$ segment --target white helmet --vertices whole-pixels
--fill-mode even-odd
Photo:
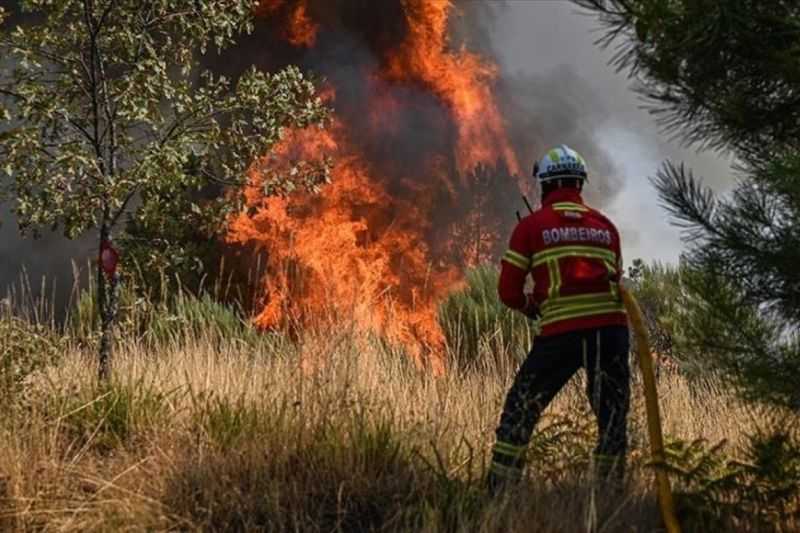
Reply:
[[[586,180],[587,174],[586,163],[582,156],[566,145],[562,144],[548,151],[541,160],[535,163],[534,167],[533,174],[542,184],[564,178]]]

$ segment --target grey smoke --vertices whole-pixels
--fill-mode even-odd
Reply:
[[[584,193],[588,202],[611,215],[621,229],[626,257],[675,261],[684,247],[679,231],[671,225],[648,179],[655,174],[664,160],[683,161],[712,188],[719,192],[725,192],[735,180],[729,157],[709,152],[699,153],[692,148],[681,146],[680,139],[663,133],[636,93],[626,73],[618,73],[608,64],[614,50],[601,50],[595,43],[603,31],[595,16],[582,12],[568,0],[495,0],[491,2],[464,0],[457,3],[462,14],[457,32],[471,47],[498,60],[502,73],[501,88],[506,117],[512,118],[509,126],[524,169],[530,169],[534,160],[554,144],[566,143],[579,150],[589,162],[592,177]]]
[[[544,144],[565,142],[584,152],[595,175],[609,179],[589,182],[587,197],[616,220],[621,229],[626,256],[675,261],[683,248],[678,230],[671,226],[648,180],[665,160],[684,161],[713,189],[722,192],[731,186],[734,178],[729,158],[715,153],[698,153],[691,148],[681,147],[679,141],[661,133],[652,116],[642,108],[644,104],[631,89],[631,82],[624,73],[617,73],[608,64],[614,50],[601,50],[595,44],[602,30],[595,17],[580,12],[571,2],[564,0],[507,0],[495,13],[493,39],[494,49],[504,71],[516,78],[549,79],[549,90],[544,94],[533,84],[529,96],[542,99],[538,106],[551,109],[566,97],[571,105],[562,109],[567,116],[564,130],[557,124],[547,124],[548,115],[541,115],[538,127],[550,134]],[[589,147],[583,142],[587,136],[596,143]],[[597,191],[598,187],[619,188],[614,191]],[[600,160],[589,154],[599,151],[604,155]],[[540,150],[535,146],[530,149],[531,157]],[[574,135],[582,130],[583,138]]]
[[[580,148],[581,153],[592,162],[593,173],[597,176],[596,187],[588,192],[589,199],[601,206],[611,202],[621,188],[622,178],[615,172],[614,161],[599,144],[597,125],[607,120],[609,112],[604,105],[590,105],[597,97],[595,87],[570,64],[558,61],[551,64],[545,69],[526,69],[527,60],[537,62],[538,48],[534,46],[524,46],[524,61],[506,54],[508,25],[522,16],[528,17],[535,13],[536,24],[548,18],[537,13],[543,4],[533,1],[496,0],[491,2],[463,0],[457,3],[459,16],[455,18],[454,35],[474,50],[496,61],[501,67],[498,83],[499,97],[515,148],[527,178],[533,166],[534,161],[555,144],[565,143]],[[529,19],[518,32],[520,38],[527,41],[538,29],[528,25]]]

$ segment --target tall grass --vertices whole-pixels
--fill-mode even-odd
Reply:
[[[192,339],[203,338],[211,343],[234,342],[249,346],[264,342],[282,342],[287,340],[280,335],[263,334],[254,330],[247,321],[244,310],[234,303],[226,304],[221,301],[228,289],[220,284],[210,287],[198,286],[195,293],[185,290],[179,280],[167,280],[162,276],[159,282],[145,286],[143,281],[155,279],[138,274],[124,279],[120,285],[117,317],[115,323],[116,332],[127,341],[133,340],[157,350],[163,345],[171,343],[182,343]],[[68,311],[63,330],[67,336],[85,346],[94,346],[98,340],[99,330],[99,319],[96,306],[95,286],[90,269],[84,288],[74,290],[74,303]]]
[[[492,501],[482,488],[497,417],[516,365],[511,358],[496,364],[476,364],[482,359],[496,361],[498,344],[478,342],[472,370],[436,377],[418,370],[380,340],[359,336],[351,323],[321,327],[291,341],[278,335],[262,338],[211,303],[189,298],[157,321],[179,313],[165,335],[124,334],[119,341],[112,382],[100,388],[94,381],[94,351],[76,338],[33,328],[28,337],[58,343],[55,355],[28,369],[17,393],[0,403],[0,528],[8,530],[111,531],[133,530],[230,531],[657,531],[660,525],[648,457],[642,393],[636,384],[631,419],[631,474],[624,492],[614,495],[593,482],[589,460],[597,431],[583,393],[582,375],[569,384],[546,412],[531,445],[527,475],[516,491]],[[678,374],[660,380],[665,429],[671,443],[682,515],[690,531],[798,529],[798,496],[787,483],[780,491],[740,491],[731,483],[717,482],[712,492],[704,483],[721,479],[771,486],[748,451],[764,420],[757,408],[740,403],[723,383],[712,382],[707,389],[695,390]],[[484,336],[487,313],[452,340],[466,344]],[[785,458],[774,475],[782,479],[794,475],[792,458]],[[6,312],[0,322],[28,328],[32,323]],[[793,440],[776,446],[791,456]],[[754,468],[731,474],[738,461]],[[242,343],[239,330],[258,339]],[[26,353],[16,345],[3,344],[15,354]],[[731,512],[736,501],[749,512]],[[796,417],[782,420],[787,428],[798,422]],[[724,443],[714,449],[694,442]],[[504,349],[525,351],[508,343]]]
[[[483,266],[468,272],[465,288],[452,293],[439,307],[439,320],[447,339],[450,358],[456,369],[469,370],[489,364],[504,364],[520,362],[532,345],[533,338],[537,332],[537,326],[521,314],[513,311],[503,305],[497,295],[499,273],[494,266]]]

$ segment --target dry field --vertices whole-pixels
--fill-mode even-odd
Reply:
[[[355,336],[343,328],[332,328],[292,342],[276,335],[255,345],[223,340],[214,334],[160,344],[157,348],[121,340],[111,387],[98,388],[94,381],[95,365],[88,351],[66,345],[60,357],[29,377],[16,392],[6,394],[0,425],[1,528],[19,531],[225,530],[304,531],[657,531],[661,525],[646,463],[646,433],[640,387],[636,385],[631,424],[631,476],[625,493],[614,497],[591,481],[589,459],[595,429],[578,378],[567,387],[548,411],[532,444],[527,478],[518,490],[498,501],[490,501],[481,488],[502,399],[513,375],[513,363],[436,377],[412,367],[407,358],[376,341]],[[682,377],[672,376],[660,380],[666,434],[673,439],[705,438],[712,444],[726,438],[732,454],[761,419],[715,384],[693,390]],[[744,530],[752,526],[741,522],[735,527]]]

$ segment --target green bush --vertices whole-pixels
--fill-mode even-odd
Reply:
[[[36,324],[14,316],[0,316],[0,396],[15,395],[21,391],[27,378],[48,364],[56,360],[63,351],[65,340],[59,336],[50,328],[44,325]]]
[[[640,259],[634,259],[632,265],[628,270],[627,286],[634,294],[640,306],[648,332],[651,348],[661,355],[680,357],[680,353],[675,353],[677,332],[680,328],[680,318],[679,307],[681,302],[682,286],[683,267],[657,262],[646,264]]]
[[[494,266],[481,266],[467,273],[466,287],[451,294],[441,305],[439,311],[439,320],[445,334],[452,360],[458,368],[467,369],[474,368],[488,356],[490,364],[519,359],[531,348],[538,326],[519,313],[505,307],[498,297],[497,288],[499,277],[499,271]]]
[[[155,309],[151,299],[148,294],[144,294],[133,284],[123,277],[119,287],[116,329],[118,336],[125,337],[135,337],[141,335]],[[85,289],[80,292],[74,304],[69,311],[66,323],[66,333],[81,344],[92,345],[99,341],[100,331],[100,320],[98,314],[94,278],[90,276]]]
[[[197,296],[180,292],[174,298],[152,310],[146,332],[147,340],[158,344],[171,341],[182,341],[200,337],[231,341],[235,340],[250,344],[257,342],[258,334],[231,306],[218,302],[210,295],[206,293]]]
[[[673,441],[667,445],[668,471],[680,481],[675,494],[681,522],[690,530],[730,530],[738,524],[756,524],[758,530],[782,530],[782,524],[791,524],[800,517],[800,437],[796,427],[772,421],[767,425],[770,429],[748,436],[739,454],[742,459],[734,459],[727,453],[725,440],[711,447],[702,439],[691,442]]]
[[[265,339],[242,318],[243,313],[230,304],[222,303],[206,292],[197,295],[178,289],[172,294],[164,293],[165,283],[151,290],[135,285],[132,279],[125,278],[120,285],[118,312],[116,324],[117,337],[125,339],[138,339],[157,347],[172,342],[182,343],[195,338],[210,338],[220,342],[243,342],[251,346]],[[85,345],[93,345],[99,339],[99,318],[97,313],[94,286],[90,279],[87,289],[81,292],[68,317],[66,332],[74,339]]]

